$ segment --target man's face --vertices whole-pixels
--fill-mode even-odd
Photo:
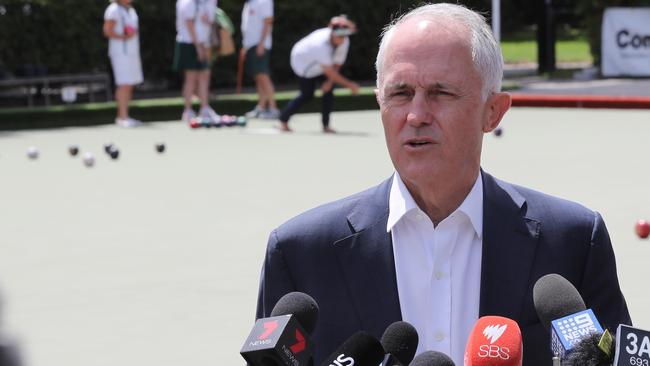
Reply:
[[[343,36],[337,36],[333,34],[332,34],[331,38],[331,42],[334,47],[338,47],[344,43],[345,39],[345,37]]]
[[[404,23],[397,28],[388,43],[383,64],[383,70],[377,94],[389,154],[396,169],[406,183],[421,184],[458,181],[458,177],[467,177],[478,172],[483,133],[493,129],[487,116],[490,112],[489,102],[484,101],[481,95],[482,81],[472,62],[467,32],[465,28],[457,25],[441,24],[415,18]]]

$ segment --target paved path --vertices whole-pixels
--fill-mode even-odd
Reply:
[[[321,135],[316,114],[299,115],[291,122],[297,133],[290,135],[275,135],[266,122],[253,122],[247,129],[191,130],[176,122],[156,123],[132,131],[109,126],[21,132],[0,134],[0,169],[1,175],[0,208],[0,287],[6,296],[5,316],[10,329],[21,336],[30,366],[199,365],[242,365],[238,352],[252,324],[259,270],[268,233],[276,225],[303,210],[366,188],[389,176],[392,172],[377,111],[363,112],[334,113],[332,126],[345,133],[335,136]],[[650,174],[647,163],[650,111],[579,110],[516,108],[505,117],[503,137],[485,136],[483,168],[499,177],[580,202],[601,212],[608,224],[618,258],[620,278],[636,325],[650,329],[649,300],[645,279],[649,274],[650,241],[641,241],[633,235],[633,223],[640,217],[650,218]],[[65,152],[71,142],[97,154],[97,165],[90,170]],[[122,149],[119,161],[111,161],[101,152],[103,144],[110,141]],[[35,162],[27,159],[24,152],[31,145],[40,147],[41,155]],[[160,156],[153,149],[155,141],[165,141],[169,150]]]

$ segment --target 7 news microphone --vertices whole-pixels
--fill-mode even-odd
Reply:
[[[533,298],[535,309],[542,324],[551,334],[551,349],[554,365],[579,365],[602,366],[611,364],[612,338],[608,331],[604,331],[591,309],[587,309],[583,300],[577,289],[565,278],[557,274],[549,274],[540,278],[535,284],[533,290]],[[602,356],[597,352],[603,352]],[[596,347],[593,347],[595,341]]]
[[[520,329],[517,323],[513,320],[508,318],[497,316],[485,316],[480,318],[476,322],[467,342],[465,350],[464,361],[464,366],[521,366],[523,359],[523,352],[522,337]]]
[[[314,330],[318,316],[318,306],[313,298],[306,294],[299,292],[293,292],[285,295],[277,302],[271,313],[271,317],[258,319],[253,327],[240,352],[249,365],[256,366],[313,366],[313,345],[309,336]]]

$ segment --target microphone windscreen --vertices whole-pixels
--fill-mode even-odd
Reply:
[[[533,290],[533,298],[535,309],[540,320],[545,329],[550,330],[551,322],[556,319],[585,310],[586,308],[584,301],[576,288],[567,280],[563,277],[557,274],[549,274],[540,278],[535,284]]]
[[[451,358],[443,353],[435,351],[426,351],[416,356],[413,360],[408,366],[455,366],[455,364]]]
[[[359,331],[350,337],[333,353],[321,363],[322,366],[337,365],[372,366],[376,366],[380,364],[384,358],[385,352],[380,342],[373,336],[369,333],[364,331]]]
[[[582,339],[576,344],[566,358],[562,360],[562,365],[571,366],[608,366],[612,365],[614,361],[615,349],[614,343],[611,343],[609,349],[609,356],[599,348],[599,343],[604,333],[594,332]]]
[[[513,320],[508,318],[497,316],[483,316],[475,324],[470,335],[465,349],[464,366],[521,366],[523,361],[523,352],[522,337],[520,329],[517,323]]]
[[[315,300],[310,296],[301,292],[292,292],[286,294],[278,300],[270,315],[272,317],[276,316],[293,314],[306,332],[312,334],[318,318],[319,308]]]
[[[381,339],[381,343],[386,353],[391,355],[404,365],[408,364],[412,361],[418,346],[418,342],[419,340],[417,331],[410,323],[403,321],[397,321],[388,326],[384,332]]]

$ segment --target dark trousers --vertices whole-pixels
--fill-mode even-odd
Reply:
[[[326,80],[326,76],[322,75],[312,78],[308,78],[298,77],[299,80],[300,94],[285,106],[281,112],[280,119],[283,122],[288,122],[292,115],[296,113],[303,104],[309,101],[313,98],[315,90],[317,84]],[[329,126],[330,115],[333,105],[333,94],[334,86],[329,92],[323,94],[322,99],[322,124],[324,128]]]

